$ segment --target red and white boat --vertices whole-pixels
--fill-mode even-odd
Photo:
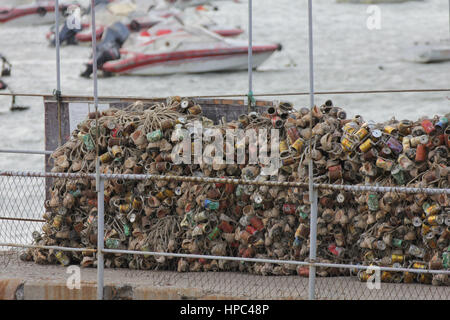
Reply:
[[[149,36],[130,37],[120,51],[121,59],[107,62],[101,67],[104,72],[115,74],[150,75],[159,75],[179,73],[199,73],[232,70],[246,70],[248,65],[248,45],[246,41],[224,38],[200,26],[190,27],[179,25],[177,31],[173,31],[174,27],[165,28],[161,23],[147,31]],[[253,49],[253,68],[257,68],[276,51],[282,49],[280,44],[254,44]]]
[[[55,19],[55,1],[36,1],[30,4],[26,4],[15,6],[0,6],[0,24],[17,25],[32,25],[49,24],[54,23]],[[59,7],[60,12],[64,12],[68,6],[61,1]]]

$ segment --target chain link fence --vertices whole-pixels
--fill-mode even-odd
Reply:
[[[309,275],[310,264],[306,261],[295,260],[265,259],[257,255],[252,258],[244,258],[239,256],[236,251],[228,251],[225,257],[192,255],[184,250],[173,253],[163,251],[146,253],[130,251],[130,247],[123,250],[104,249],[105,268],[104,281],[114,281],[118,279],[125,284],[147,285],[160,287],[195,288],[207,294],[223,297],[233,297],[251,299],[309,299],[310,281]],[[56,253],[66,249],[58,247],[35,250],[41,252],[46,252],[45,259],[38,264],[26,260],[26,249],[23,245],[35,245],[36,241],[32,236],[33,231],[43,232],[46,209],[45,181],[47,174],[32,174],[0,174],[0,210],[2,217],[0,224],[1,249],[0,262],[4,270],[4,274],[19,277],[28,272],[34,277],[57,274],[58,270],[64,269],[57,265]],[[325,265],[330,256],[320,250],[321,244],[319,240],[318,258],[315,262],[314,299],[394,299],[427,300],[450,299],[449,286],[437,286],[431,284],[432,275],[429,270],[415,270],[412,283],[404,283],[405,271],[380,270],[381,282],[378,287],[369,288],[367,281],[360,281],[363,266],[352,266],[347,264]],[[91,251],[65,252],[71,257],[72,263],[81,264],[87,279],[96,279],[97,254],[95,246],[90,245]],[[69,248],[84,248],[78,237],[71,240],[72,233],[67,241],[50,243],[51,245]],[[84,179],[84,183],[95,183],[94,176],[64,175],[65,183]],[[390,280],[397,274],[402,275],[402,284]],[[167,262],[163,268],[157,262],[164,258]],[[187,262],[190,268],[180,267],[180,261]],[[252,274],[247,271],[259,270],[259,274]],[[105,225],[112,222],[105,216]],[[93,223],[92,231],[98,226]],[[86,224],[88,217],[81,222]],[[124,184],[128,177],[124,176]],[[319,213],[319,229],[321,222]],[[445,277],[450,273],[447,269]],[[180,268],[182,272],[176,272]]]
[[[42,216],[45,211],[44,207],[45,195],[45,179],[36,177],[2,176],[0,179],[0,223],[1,227],[0,234],[0,242],[6,243],[29,244],[32,242],[32,232],[36,230],[41,230],[44,222]],[[6,247],[0,247],[2,251]]]

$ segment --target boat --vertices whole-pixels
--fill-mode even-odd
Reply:
[[[35,25],[50,24],[55,22],[55,1],[41,1],[37,0],[29,4],[24,4],[16,6],[0,6],[0,24],[17,25]],[[68,4],[61,1],[59,5],[59,9],[62,17],[68,7]]]
[[[450,61],[450,38],[449,38],[438,41],[415,42],[413,47],[408,50],[406,54],[406,59],[414,62],[423,63],[429,63]],[[449,13],[449,27],[450,25],[450,0],[448,5]]]
[[[408,60],[421,63],[429,63],[450,61],[450,38],[434,42],[428,42],[422,43],[416,42],[413,48],[410,49],[410,56]]]
[[[185,20],[187,17],[195,20],[204,27],[224,37],[235,37],[241,35],[244,31],[238,27],[234,27],[218,24],[210,18],[196,10],[196,15],[185,15],[182,11],[175,8],[163,8],[165,9],[150,8],[147,14],[143,16],[135,16],[131,19],[122,19],[121,21],[129,28],[131,32],[137,32],[148,29],[161,22],[171,17],[177,16],[179,18]],[[92,30],[88,24],[85,24],[83,30],[79,31],[75,36],[76,41],[81,44],[89,44],[92,40]],[[106,29],[106,25],[100,23],[96,29],[96,39],[100,40],[103,34]],[[50,40],[51,35],[49,33],[46,38]],[[113,21],[110,17],[108,20]]]
[[[201,26],[187,26],[179,23],[176,32],[171,22],[169,28],[159,24],[148,30],[149,37],[130,37],[120,51],[120,58],[103,64],[101,68],[106,74],[157,75],[180,73],[199,73],[232,70],[245,70],[248,66],[248,41],[224,38],[212,32]],[[254,70],[270,57],[276,51],[281,49],[281,44],[254,44],[252,48],[253,52],[253,66]]]

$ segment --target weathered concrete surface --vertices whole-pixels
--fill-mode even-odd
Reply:
[[[105,269],[105,282],[104,295],[105,299],[157,299],[195,299],[199,300],[232,299],[308,299],[308,278],[296,276],[260,276],[240,273],[226,272],[191,273],[181,273],[165,271],[151,271],[120,269]],[[30,262],[23,262],[17,259],[0,260],[0,299],[78,299],[88,300],[96,299],[96,284],[97,270],[93,268],[80,268],[81,289],[70,290],[66,285],[67,280],[71,275],[65,267],[54,265],[40,265]],[[389,299],[424,300],[450,299],[450,288],[416,284],[397,284],[381,283],[381,290],[369,290],[364,283],[359,282],[355,277],[336,277],[332,278],[316,278],[316,298],[321,299]]]
[[[70,290],[67,286],[65,282],[44,280],[27,280],[24,284],[24,300],[90,300],[96,298],[96,283],[82,282],[79,290]]]
[[[0,300],[15,300],[16,298],[16,293],[19,288],[23,283],[23,280],[19,279],[0,279]]]

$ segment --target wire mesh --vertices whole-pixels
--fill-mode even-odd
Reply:
[[[410,195],[400,192],[403,190],[388,191],[375,189],[358,191],[333,188],[321,190],[319,197],[318,218],[318,244],[317,257],[319,262],[338,264],[364,265],[376,269],[380,267],[396,268],[423,269],[421,273],[386,270],[382,270],[378,272],[334,267],[319,267],[317,271],[316,286],[316,299],[362,299],[375,300],[379,299],[436,300],[450,298],[449,281],[450,271],[443,261],[449,245],[447,231],[448,211],[445,207],[447,190],[428,196],[420,192]],[[430,225],[421,205],[414,213],[410,209],[410,205],[427,201],[434,203],[441,202],[443,206],[438,215],[443,220]],[[446,274],[429,274],[423,273],[431,269],[446,270]],[[350,207],[346,203],[354,203]]]
[[[45,195],[45,179],[41,178],[30,178],[14,176],[0,176],[0,242],[8,242],[22,244],[29,244],[33,240],[31,235],[33,231],[41,229],[43,224],[42,216],[45,211],[44,207]],[[0,250],[4,250],[4,247],[0,247]]]
[[[360,282],[356,276],[351,277],[340,277],[316,278],[316,299],[321,300],[410,300],[446,300],[450,299],[450,291],[448,287],[442,286],[433,286],[429,284],[413,283],[409,284],[401,283],[389,283],[381,282],[379,287],[375,286],[368,287],[366,282]]]
[[[156,265],[157,257],[119,253],[105,253],[105,283],[119,281],[122,285],[166,287],[198,290],[203,296],[228,297],[235,297],[251,299],[308,299],[308,266],[289,265],[280,260],[278,264],[270,263],[257,263],[191,258],[184,259],[192,266],[181,272],[176,272],[180,258],[167,257],[169,268]],[[379,288],[369,289],[366,282],[360,281],[355,270],[346,268],[317,266],[315,299],[411,299],[430,300],[450,299],[448,286],[439,286],[430,284],[434,276],[415,274],[413,283],[386,283],[387,275],[382,272],[382,281]],[[45,212],[45,174],[41,177],[33,176],[0,176],[0,209],[3,217],[11,218],[15,220],[0,220],[0,242],[24,244],[33,244],[32,231],[42,232],[43,222],[34,221],[42,219]],[[23,259],[25,250],[18,248],[9,248],[1,247],[0,262],[5,275],[18,276],[29,273],[35,277],[52,277],[57,273],[61,279],[65,279],[65,268],[61,267],[55,257],[55,250],[39,249],[41,253],[46,253],[46,259],[41,261],[42,265]],[[96,272],[95,253],[78,253],[66,252],[72,258],[71,264],[79,265],[84,256],[92,257],[88,263],[82,263],[82,277],[86,280],[95,280]],[[331,259],[334,254],[324,254],[323,250],[318,250],[318,262]],[[64,241],[56,244],[68,247],[74,246],[74,242]],[[149,268],[142,267],[144,259],[153,265]],[[324,209],[319,205],[319,223],[324,223],[320,219]],[[228,251],[226,255],[236,256],[237,252]],[[319,225],[319,247],[324,240],[320,235]],[[260,274],[254,274],[256,264]],[[72,177],[63,180],[69,181],[77,178]],[[343,259],[341,263],[352,262]],[[329,233],[327,240],[332,240]]]

